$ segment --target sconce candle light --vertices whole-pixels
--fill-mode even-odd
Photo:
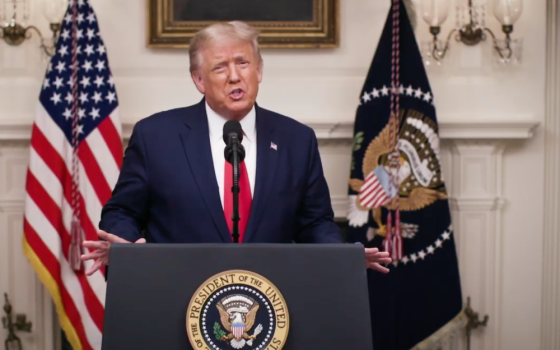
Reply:
[[[68,6],[68,0],[42,0],[42,7],[43,13],[49,22],[52,35],[50,39],[44,37],[39,29],[33,25],[25,25],[29,19],[29,0],[0,0],[0,38],[4,40],[8,45],[14,46],[18,46],[23,43],[26,39],[30,39],[33,31],[37,33],[40,38],[40,47],[47,56],[53,56],[58,38],[60,33],[62,19]]]
[[[441,26],[447,18],[450,0],[421,0],[421,16],[430,27],[430,32],[433,38],[424,53],[427,57],[435,59],[437,64],[441,63],[449,49],[450,40],[454,33],[457,41],[469,46],[474,46],[486,40],[488,34],[492,37],[494,50],[499,57],[498,61],[503,64],[521,61],[521,41],[517,39],[512,39],[510,35],[513,31],[513,25],[520,18],[522,11],[522,0],[491,0],[494,17],[502,24],[502,30],[505,35],[505,39],[497,39],[493,32],[485,24],[486,9],[484,5],[473,5],[473,0],[468,0],[468,7],[461,6],[457,7],[456,27],[449,32],[445,41],[437,40],[441,30]]]

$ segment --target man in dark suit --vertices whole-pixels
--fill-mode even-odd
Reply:
[[[227,120],[239,120],[244,135],[242,142],[247,157],[240,164],[239,231],[241,243],[342,243],[338,226],[334,223],[329,191],[323,173],[316,137],[313,130],[297,121],[257,106],[256,99],[262,76],[262,62],[257,43],[257,32],[245,23],[232,22],[213,25],[199,32],[190,45],[191,74],[196,87],[205,96],[197,105],[158,113],[138,122],[134,129],[127,149],[119,178],[111,197],[104,207],[98,233],[102,241],[86,241],[83,246],[97,250],[83,255],[82,260],[96,260],[86,273],[92,273],[108,262],[109,247],[114,243],[175,243],[232,242],[231,231],[232,196],[231,191],[232,167],[224,158],[223,127]],[[382,264],[391,262],[388,253],[366,248],[366,266],[382,272],[389,272]]]

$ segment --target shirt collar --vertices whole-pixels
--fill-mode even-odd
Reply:
[[[206,102],[205,105],[208,121],[210,137],[212,140],[219,139],[223,138],[223,127],[227,120],[215,112]],[[253,104],[253,107],[249,112],[240,122],[244,135],[249,141],[253,142],[255,139],[255,132],[256,116],[255,107]]]

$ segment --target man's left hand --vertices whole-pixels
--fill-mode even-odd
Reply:
[[[392,260],[389,256],[389,252],[380,252],[378,248],[365,248],[366,262],[366,267],[379,272],[384,273],[388,273],[389,269],[380,264],[388,264],[392,262]]]

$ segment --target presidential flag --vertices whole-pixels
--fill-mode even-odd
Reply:
[[[62,329],[74,350],[83,349],[88,350],[101,348],[106,283],[103,270],[87,277],[84,272],[92,265],[91,261],[83,264],[79,255],[86,252],[80,247],[83,240],[97,240],[97,229],[102,207],[110,197],[120,171],[122,160],[121,124],[119,119],[117,97],[113,78],[109,67],[106,48],[101,37],[96,16],[87,0],[77,0],[70,3],[64,18],[55,54],[50,60],[42,85],[31,137],[30,156],[26,185],[23,250],[30,263],[54,300]]]
[[[407,12],[401,0],[394,0],[361,93],[355,119],[354,139],[351,174],[349,183],[348,240],[390,252],[393,259],[388,275],[368,270],[368,277],[374,349],[384,350],[438,349],[444,339],[462,330],[464,319],[459,272],[447,191],[441,167],[439,134],[433,95]]]

